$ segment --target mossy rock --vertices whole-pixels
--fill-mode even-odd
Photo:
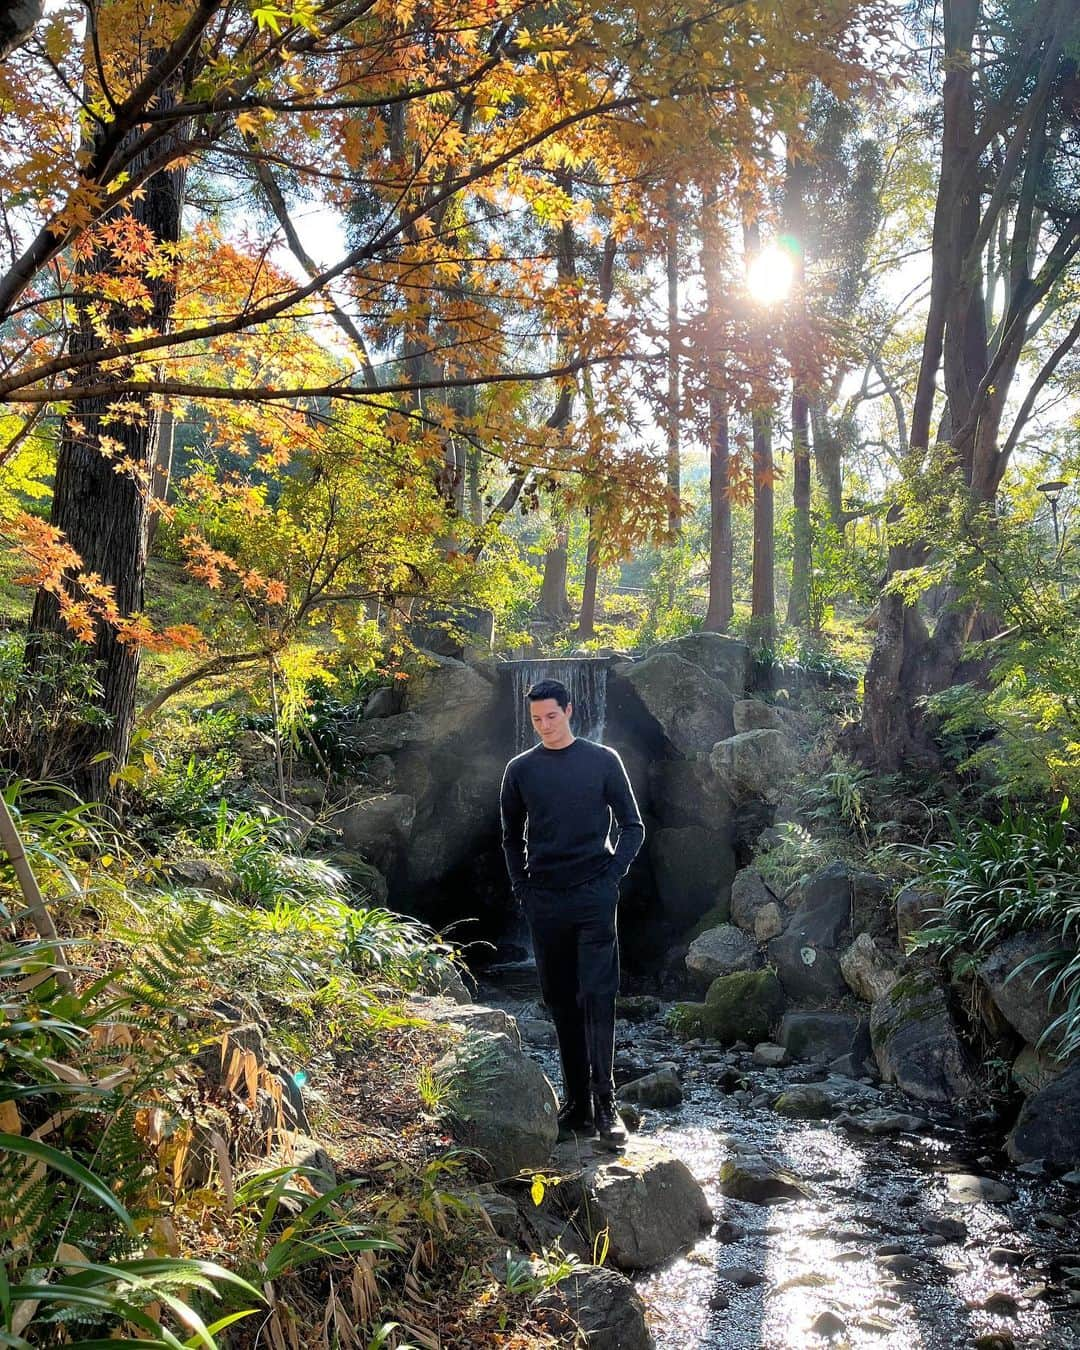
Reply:
[[[767,1039],[771,1027],[783,1012],[784,998],[780,985],[773,971],[766,969],[721,975],[711,984],[704,1003],[682,1003],[676,1005],[673,1023],[677,1030],[692,1036],[703,1036],[725,1043],[741,1040],[753,1044]]]
[[[728,905],[717,904],[704,913],[687,933],[685,940],[690,943],[705,932],[730,922]]]

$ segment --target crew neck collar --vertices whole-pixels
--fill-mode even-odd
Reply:
[[[541,742],[539,742],[536,748],[547,754],[559,755],[573,749],[580,739],[579,737],[575,736],[568,745],[556,748],[550,748]]]

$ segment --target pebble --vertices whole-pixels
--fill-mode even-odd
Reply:
[[[1023,1260],[1022,1253],[1012,1248],[998,1246],[990,1249],[988,1257],[992,1263],[1004,1266],[1015,1266],[1021,1264]]]
[[[812,1324],[811,1329],[817,1335],[828,1338],[832,1338],[843,1333],[846,1329],[846,1323],[837,1315],[828,1309],[819,1314]]]
[[[1007,1203],[1015,1198],[1015,1192],[1008,1186],[991,1178],[972,1174],[954,1173],[947,1176],[949,1198],[958,1204],[995,1203]]]
[[[904,1253],[898,1253],[880,1258],[881,1266],[894,1274],[902,1276],[913,1274],[920,1269],[922,1264],[918,1258]]]
[[[725,1244],[731,1244],[741,1241],[746,1235],[746,1231],[741,1225],[730,1220],[721,1220],[714,1226],[713,1235],[718,1242]]]
[[[760,1272],[744,1266],[737,1265],[717,1269],[715,1273],[718,1278],[727,1280],[741,1287],[746,1288],[756,1287],[764,1282],[765,1276]]]
[[[722,1311],[727,1309],[730,1305],[730,1301],[727,1295],[721,1291],[716,1291],[710,1297],[708,1303],[709,1308],[714,1311]]]
[[[1019,1305],[1015,1297],[1004,1291],[995,1291],[988,1296],[979,1306],[985,1311],[994,1315],[1003,1316],[1016,1316],[1019,1310]]]
[[[933,1217],[922,1220],[920,1225],[924,1233],[939,1236],[949,1242],[962,1242],[966,1240],[968,1235],[968,1228],[962,1221],[948,1217]]]

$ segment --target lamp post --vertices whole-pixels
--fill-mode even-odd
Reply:
[[[1050,506],[1052,517],[1055,544],[1056,564],[1058,572],[1059,590],[1063,600],[1065,597],[1065,587],[1064,580],[1061,575],[1061,567],[1060,550],[1061,546],[1058,511],[1058,503],[1062,493],[1069,485],[1068,480],[1054,480],[1038,484],[1036,490],[1043,494]]]

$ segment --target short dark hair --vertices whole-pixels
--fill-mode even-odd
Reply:
[[[544,679],[534,684],[527,690],[526,697],[530,703],[548,699],[555,699],[561,709],[565,711],[570,702],[569,692],[563,682],[553,679]]]

